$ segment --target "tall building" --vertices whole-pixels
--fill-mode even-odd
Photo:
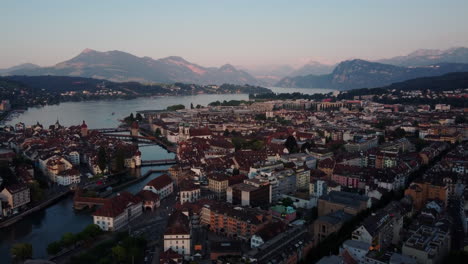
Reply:
[[[135,121],[131,124],[130,131],[130,135],[133,136],[138,136],[139,134],[139,126],[137,121]]]
[[[227,189],[227,202],[237,205],[246,206],[259,207],[266,206],[271,203],[271,187],[269,182],[264,182],[257,179],[248,179],[241,183],[230,186]]]
[[[165,252],[170,249],[187,258],[191,255],[192,250],[191,249],[192,245],[191,243],[192,238],[190,225],[188,217],[180,211],[176,211],[168,218],[168,224],[164,233],[164,250]]]
[[[80,128],[81,136],[84,137],[88,136],[88,127],[84,120],[83,121],[83,122]]]

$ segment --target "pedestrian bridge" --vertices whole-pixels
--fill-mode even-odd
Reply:
[[[166,165],[170,165],[178,163],[176,159],[165,159],[163,160],[144,160],[141,162],[141,166],[149,166]]]
[[[78,188],[75,192],[73,203],[73,207],[78,210],[81,210],[87,207],[91,208],[95,206],[101,206],[108,200],[107,198],[93,197],[87,197],[81,196],[82,194],[82,190]]]
[[[97,131],[101,133],[108,133],[121,132],[125,132],[130,130],[126,128],[100,128],[98,129],[89,129],[92,131]]]

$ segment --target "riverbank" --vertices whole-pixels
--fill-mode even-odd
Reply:
[[[25,217],[33,213],[43,209],[69,194],[72,190],[68,189],[65,191],[61,192],[57,194],[45,201],[27,210],[0,223],[0,228],[2,228],[7,227],[21,220]]]

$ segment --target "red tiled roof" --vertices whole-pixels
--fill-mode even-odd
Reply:
[[[174,235],[179,234],[177,235],[184,234],[190,234],[189,221],[188,217],[180,211],[176,211],[169,217],[168,222],[168,226],[167,226],[164,234],[167,235]]]
[[[137,204],[141,202],[140,198],[136,196],[134,196],[128,192],[122,192],[118,194],[118,195],[107,200],[102,207],[101,207],[94,213],[93,214],[94,216],[115,217],[123,213],[129,204]]]
[[[143,201],[156,201],[160,200],[160,198],[158,194],[154,193],[151,191],[146,190],[142,190],[136,195]]]
[[[149,186],[153,186],[154,188],[159,190],[172,183],[172,180],[168,174],[164,174],[152,180],[145,185]]]

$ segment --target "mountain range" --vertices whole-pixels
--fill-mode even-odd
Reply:
[[[447,62],[458,63],[468,63],[468,48],[462,47],[458,47],[445,50],[431,49],[421,49],[411,53],[405,56],[399,56],[387,59],[382,59],[375,62],[377,62],[385,64],[389,64],[399,66],[404,66],[408,67],[415,66],[423,66]]]
[[[261,81],[265,85],[272,86],[283,78],[289,76],[300,76],[312,74],[317,75],[326,74],[331,73],[336,65],[323,64],[315,61],[311,61],[299,67],[294,67],[290,65],[285,64],[281,65],[264,65],[249,67],[238,66],[238,68],[243,70],[254,76],[257,80]]]
[[[44,75],[85,77],[109,80],[119,82],[136,81],[144,83],[171,83],[178,82],[200,84],[220,84],[227,83],[234,84],[267,85],[283,87],[318,88],[347,89],[384,86],[392,83],[420,77],[436,76],[451,72],[468,71],[468,48],[460,47],[446,50],[418,50],[407,55],[373,61],[368,61],[357,59],[344,61],[336,65],[327,65],[312,61],[298,68],[287,65],[268,65],[260,67],[235,67],[229,64],[218,67],[204,67],[177,56],[155,59],[147,57],[139,57],[120,51],[112,51],[102,52],[86,49],[74,58],[49,67],[42,67],[32,64],[24,64],[6,69],[0,70],[1,75],[24,75],[33,76]]]
[[[332,73],[323,75],[311,75],[292,77],[286,77],[276,84],[276,86],[283,87],[320,88],[328,88],[344,90],[359,88],[370,88],[384,86],[393,83],[421,77],[437,76],[452,72],[468,72],[468,64],[456,63],[440,63],[427,66],[413,67],[405,67],[366,61],[364,60],[355,59],[339,63]]]
[[[30,63],[23,63],[25,64],[20,64],[9,68],[1,69],[0,70],[0,74],[4,74],[18,70],[28,70],[38,68],[40,68],[40,66]]]
[[[181,57],[173,56],[155,60],[148,57],[138,57],[131,54],[120,51],[113,51],[101,52],[89,49],[86,49],[77,56],[71,59],[57,64],[51,67],[36,67],[18,68],[8,71],[8,75],[29,75],[33,76],[40,75],[69,76],[86,77],[100,79],[104,79],[117,82],[134,81],[145,83],[170,83],[179,82],[201,84],[221,84],[225,83],[236,84],[247,84],[256,85],[261,83],[249,74],[236,68],[229,64],[224,65],[218,68],[212,67],[207,68],[187,61]]]

